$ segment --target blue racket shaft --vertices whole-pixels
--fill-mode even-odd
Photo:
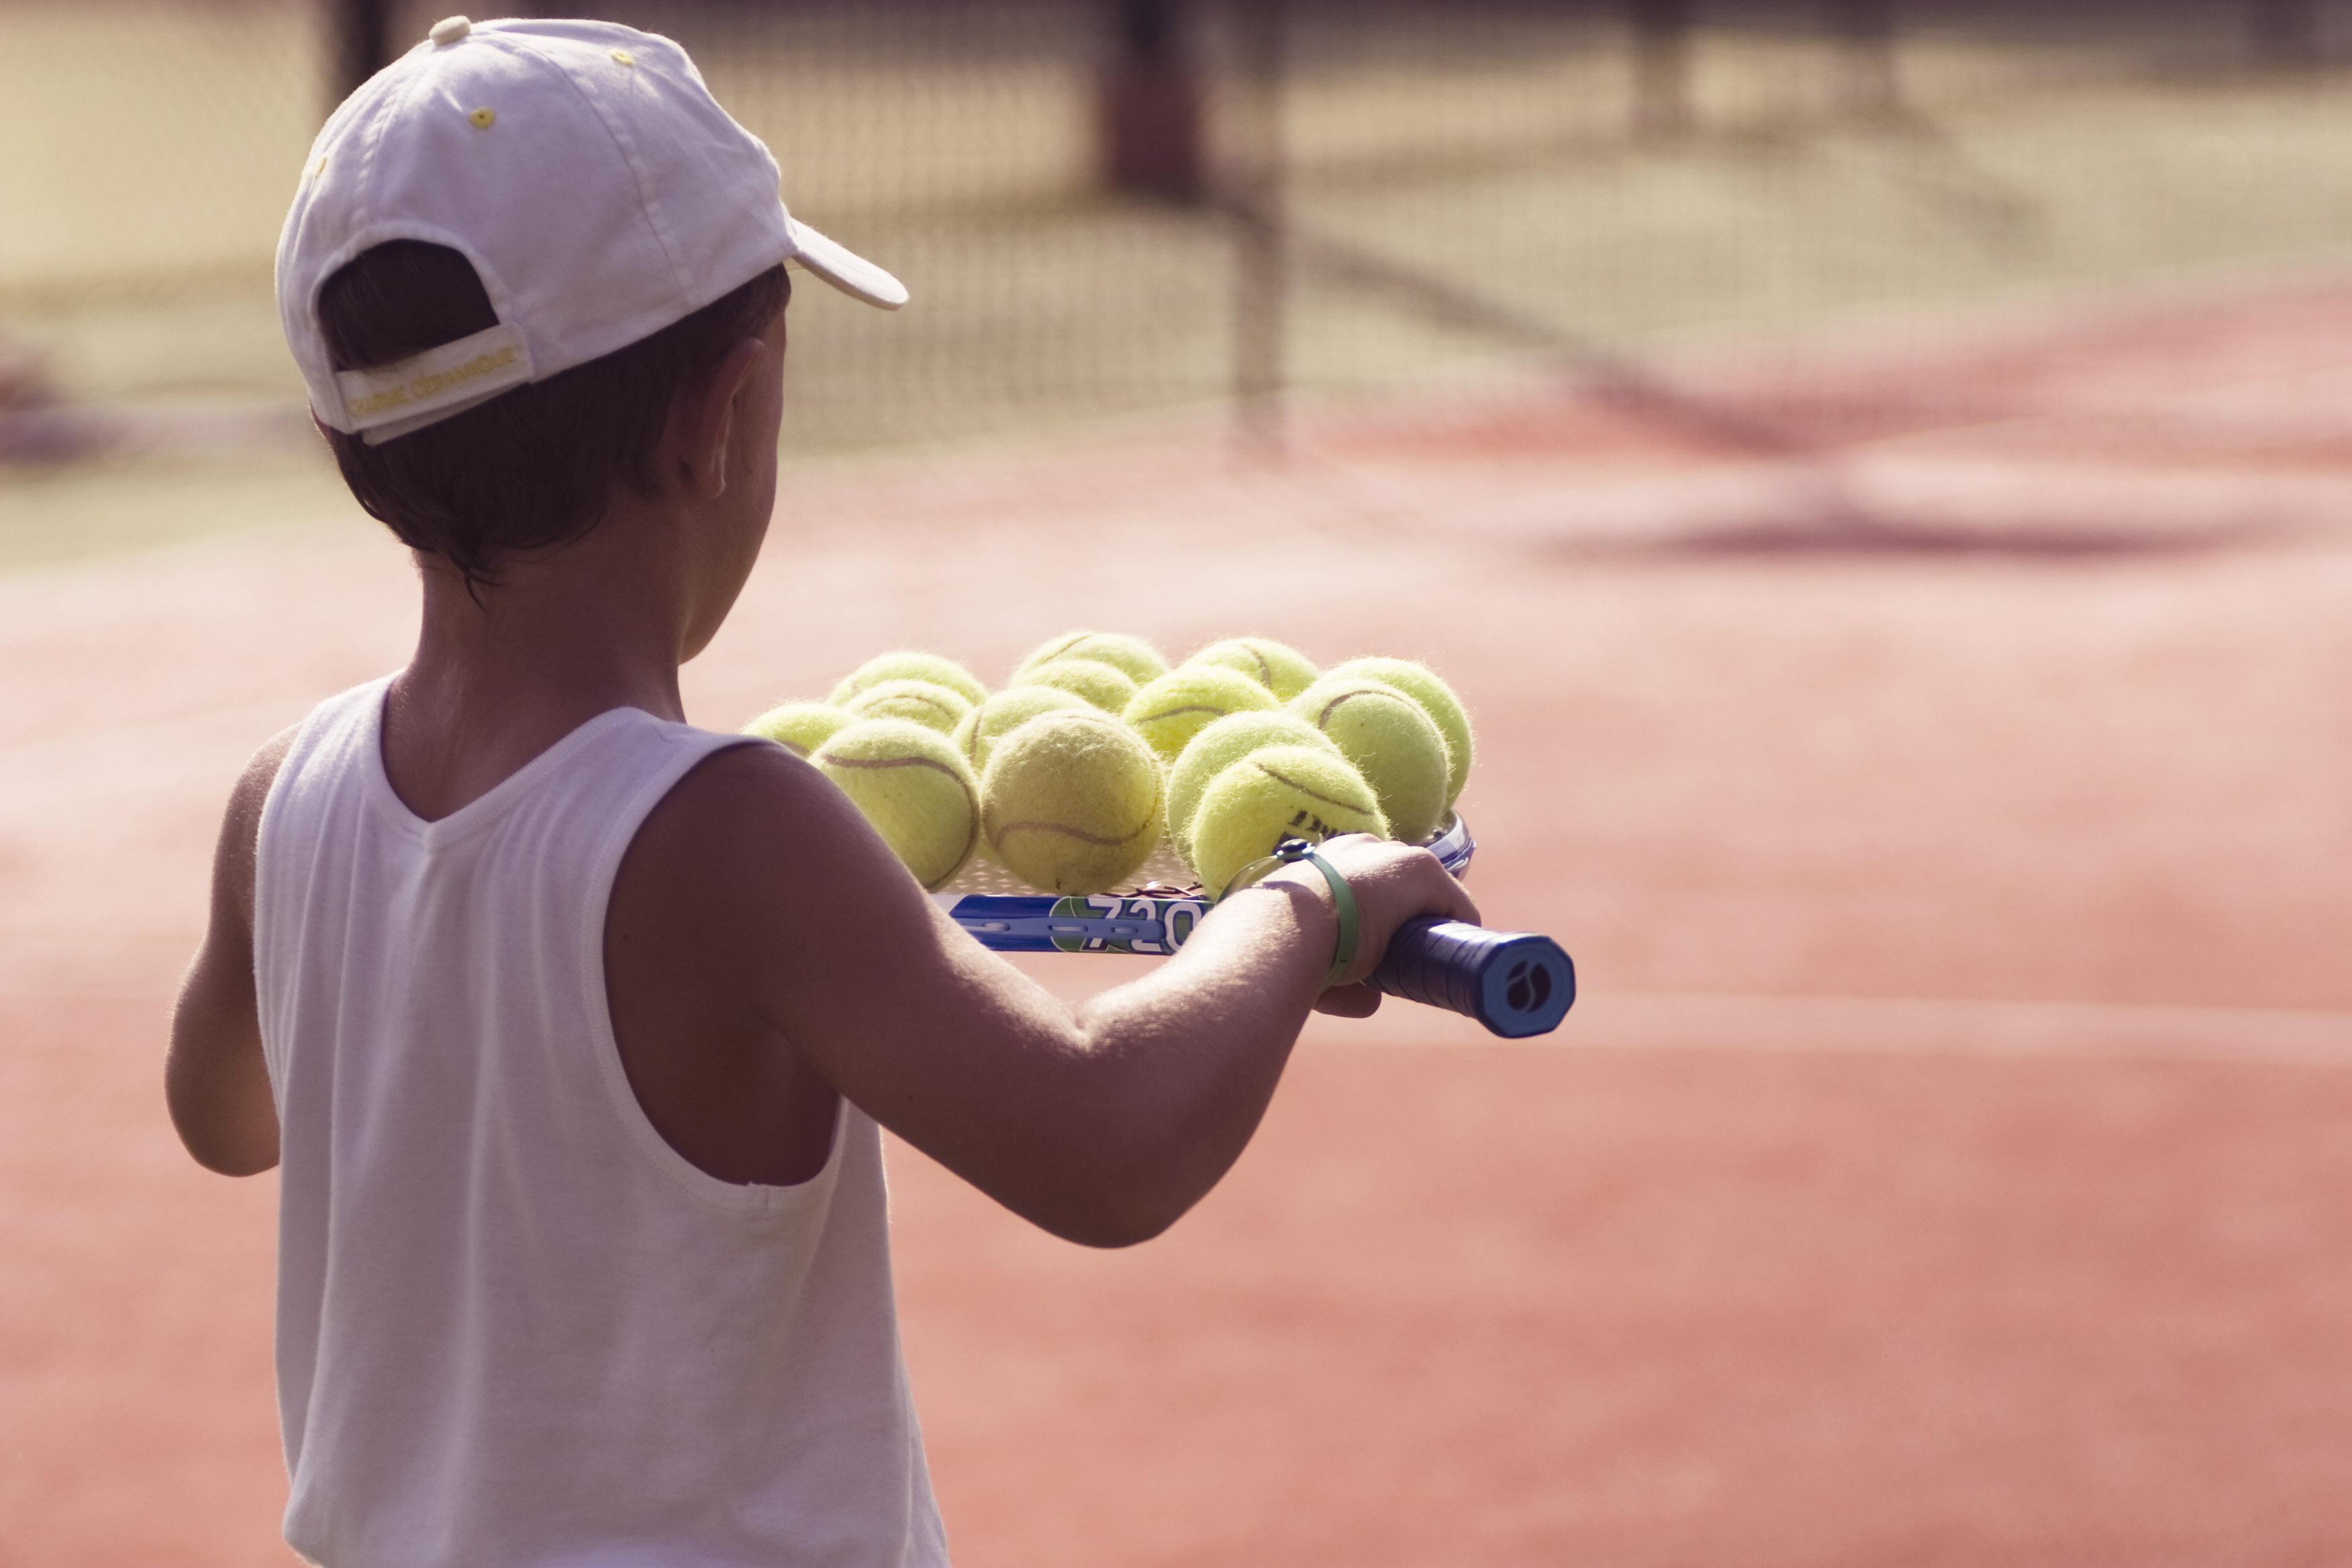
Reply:
[[[1573,1003],[1576,987],[1573,963],[1568,953],[1549,937],[1531,933],[1497,932],[1461,921],[1428,918],[1408,923],[1397,931],[1370,982],[1385,994],[1452,1010],[1474,1018],[1498,1037],[1518,1038],[1549,1033],[1561,1023]]]

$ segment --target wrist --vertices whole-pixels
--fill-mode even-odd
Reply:
[[[1296,837],[1278,844],[1275,853],[1244,868],[1229,883],[1225,897],[1261,884],[1267,879],[1280,873],[1285,883],[1321,893],[1332,910],[1335,925],[1333,958],[1321,984],[1327,989],[1338,984],[1356,959],[1361,919],[1352,889],[1344,875],[1314,846]]]

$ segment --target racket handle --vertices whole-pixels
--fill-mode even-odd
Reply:
[[[1517,1038],[1549,1033],[1560,1024],[1575,998],[1575,976],[1571,958],[1551,939],[1538,934],[1501,932],[1454,921],[1424,919],[1407,923],[1395,933],[1370,982],[1383,993],[1452,1010],[1474,1018],[1498,1037]]]

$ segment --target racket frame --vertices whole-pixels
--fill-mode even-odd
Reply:
[[[1146,883],[1130,891],[1079,895],[945,890],[931,895],[950,918],[985,947],[1004,952],[1095,952],[1166,956],[1181,948],[1215,902],[1199,889]],[[1457,879],[1465,874],[1477,847],[1464,820],[1456,816],[1427,846]]]

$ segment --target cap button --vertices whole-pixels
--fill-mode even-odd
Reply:
[[[431,42],[439,47],[450,47],[468,36],[471,26],[470,19],[461,15],[446,17],[433,26],[428,36]]]

